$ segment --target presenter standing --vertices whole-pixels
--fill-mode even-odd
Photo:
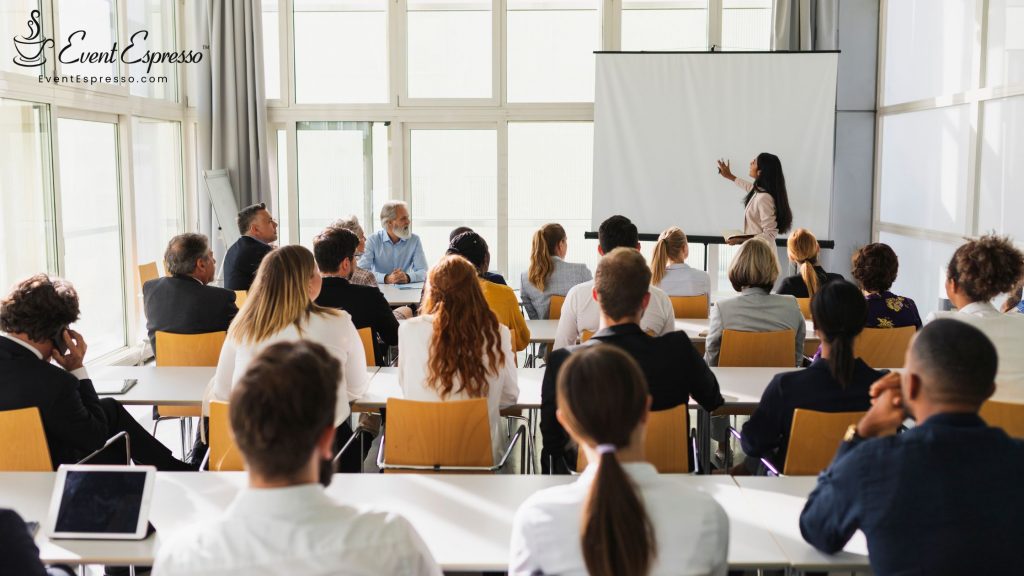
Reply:
[[[776,236],[788,232],[792,223],[792,213],[789,205],[784,176],[779,158],[771,153],[762,153],[750,162],[749,175],[754,182],[735,176],[730,169],[729,160],[718,160],[718,171],[721,176],[733,182],[747,193],[744,202],[745,206],[743,236],[727,238],[726,243],[730,245],[740,244],[750,236],[762,237],[774,246]]]

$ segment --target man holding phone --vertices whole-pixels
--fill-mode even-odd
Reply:
[[[39,410],[54,468],[63,463],[74,463],[104,445],[108,438],[124,430],[129,435],[133,460],[138,463],[155,465],[160,470],[183,471],[194,469],[174,458],[170,450],[153,437],[117,402],[111,398],[99,399],[84,366],[87,345],[82,335],[67,327],[79,318],[79,302],[74,287],[67,281],[37,274],[15,285],[12,291],[0,301],[0,411],[34,407]],[[124,444],[119,442],[95,456],[91,463],[121,464],[125,462]]]
[[[859,528],[867,538],[872,569],[879,574],[1017,574],[1024,565],[1024,500],[1019,492],[1024,472],[1024,441],[1011,438],[1002,430],[990,427],[977,415],[983,403],[994,393],[997,356],[992,342],[977,328],[954,319],[929,322],[917,335],[907,353],[903,374],[890,373],[872,386],[873,405],[857,425],[851,426],[830,467],[819,476],[817,487],[809,497],[799,523],[805,540],[828,554],[840,551]],[[918,424],[906,433],[894,434],[907,416]]]

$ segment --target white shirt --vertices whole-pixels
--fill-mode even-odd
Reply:
[[[669,296],[687,296],[710,295],[710,278],[707,272],[693,268],[685,263],[675,263],[667,266],[659,287]]]
[[[962,321],[971,324],[983,332],[994,344],[998,357],[998,371],[996,377],[997,386],[1011,386],[1024,390],[1024,316],[1015,313],[1007,314],[1000,313],[990,302],[975,302],[963,307],[958,312],[950,311],[934,312],[928,316],[926,323],[939,318],[948,318]]]
[[[593,296],[594,280],[578,284],[570,289],[563,304],[552,350],[554,350],[577,344],[584,330],[594,332],[598,331],[600,320],[600,308]],[[640,323],[641,328],[652,333],[656,336],[666,334],[675,330],[674,310],[668,296],[659,287],[649,286],[651,297]]]
[[[335,424],[340,426],[351,414],[349,403],[361,398],[365,393],[369,383],[363,344],[348,312],[334,309],[333,314],[312,313],[300,333],[297,327],[293,324],[255,345],[238,343],[229,336],[222,347],[215,374],[205,391],[203,403],[203,415],[209,415],[209,402],[213,400],[228,401],[232,388],[245,372],[252,359],[268,346],[277,342],[305,340],[320,344],[341,363],[342,373],[339,380]]]
[[[658,553],[652,565],[651,575],[725,575],[727,571],[728,518],[724,510],[711,496],[687,487],[670,476],[658,474],[654,466],[648,463],[628,463],[623,466],[641,494],[645,509],[654,529]],[[581,530],[582,512],[598,467],[590,464],[576,482],[539,491],[526,500],[519,508],[513,522],[509,575],[528,575],[557,574],[567,576],[587,574],[581,546]]]
[[[179,530],[158,549],[153,571],[154,576],[218,575],[223,576],[288,575],[292,576],[365,575],[442,575],[424,542],[409,523],[398,514],[379,512],[364,512],[334,502],[317,483],[274,489],[242,489],[221,518]]]
[[[430,343],[433,333],[433,315],[425,314],[401,323],[399,327],[399,383],[405,399],[432,402],[443,401],[436,389],[426,386]],[[506,442],[500,427],[500,409],[517,404],[519,393],[515,360],[511,345],[511,334],[507,327],[499,324],[501,350],[504,354],[504,361],[499,367],[498,374],[488,374],[488,390],[486,395],[495,463],[497,464]],[[459,378],[455,379],[452,393],[444,400],[462,400],[473,398],[465,391],[460,389]],[[484,351],[481,346],[481,362],[485,361]]]

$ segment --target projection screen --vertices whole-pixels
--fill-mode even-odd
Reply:
[[[610,215],[621,214],[633,219],[641,233],[657,233],[673,225],[692,235],[720,236],[724,230],[743,228],[743,191],[717,174],[716,159],[729,158],[733,174],[748,179],[749,162],[761,151],[780,156],[794,219],[793,228],[807,227],[821,239],[829,239],[838,53],[597,53],[594,123],[594,168],[592,218],[593,231]]]

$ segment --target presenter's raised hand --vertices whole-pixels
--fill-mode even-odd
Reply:
[[[718,167],[718,171],[721,176],[731,181],[735,181],[736,176],[732,174],[729,161],[720,159],[717,162]]]

